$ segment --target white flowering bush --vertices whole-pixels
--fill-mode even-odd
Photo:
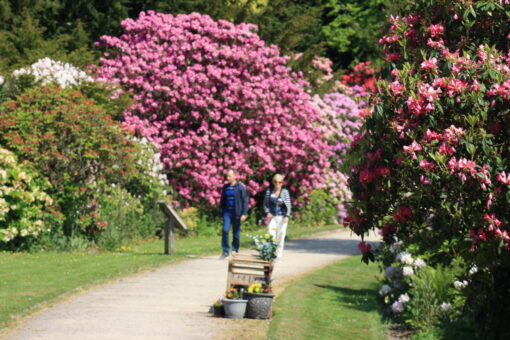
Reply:
[[[49,58],[43,58],[31,65],[31,66],[13,71],[12,75],[15,79],[25,75],[33,76],[35,81],[36,82],[42,85],[47,85],[52,83],[56,83],[62,88],[77,86],[85,82],[91,82],[94,80],[83,71],[70,64],[59,61],[56,61]]]
[[[386,313],[399,322],[407,324],[417,331],[422,331],[436,327],[440,323],[458,321],[465,299],[462,294],[462,290],[466,289],[472,279],[480,270],[475,266],[471,267],[468,272],[463,274],[460,263],[447,267],[440,267],[434,268],[426,264],[429,260],[414,255],[412,248],[405,249],[403,243],[396,239],[391,245],[385,244],[380,246],[377,255],[382,265],[383,279],[379,292],[380,300]]]
[[[53,199],[44,191],[50,184],[25,164],[19,164],[14,154],[4,148],[0,148],[0,249],[9,249],[13,243],[21,244],[29,239],[37,236],[44,232],[48,232],[55,224],[59,223],[58,212],[54,211],[53,204]]]

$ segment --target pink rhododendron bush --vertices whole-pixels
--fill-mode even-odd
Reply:
[[[137,20],[127,19],[122,22],[123,34],[119,37],[103,36],[100,43],[106,50],[97,74],[102,78],[115,82],[134,94],[135,104],[124,115],[124,125],[148,138],[158,145],[172,186],[182,201],[209,206],[216,204],[226,169],[236,168],[252,194],[260,192],[275,171],[287,174],[287,180],[293,195],[305,195],[322,184],[332,151],[320,132],[321,116],[310,103],[310,96],[302,89],[306,84],[301,75],[294,73],[286,66],[287,58],[281,56],[276,46],[266,47],[256,33],[256,27],[248,24],[235,25],[225,21],[216,22],[207,16],[198,14],[176,15],[142,12]]]
[[[347,184],[348,177],[343,169],[343,160],[351,142],[361,125],[361,118],[359,114],[358,105],[355,101],[346,95],[338,92],[333,92],[322,96],[316,95],[312,97],[312,103],[320,113],[324,123],[320,127],[324,136],[334,153],[331,159],[331,165],[326,174],[326,180],[324,188],[328,194],[328,201],[334,205],[337,211],[335,218],[337,222],[342,220],[346,215],[346,211],[345,202],[351,199],[351,194]]]
[[[350,155],[353,169],[350,185],[353,195],[352,209],[346,223],[355,233],[362,236],[372,229],[379,229],[384,240],[383,251],[375,253],[385,266],[396,268],[389,278],[383,292],[394,313],[405,319],[414,313],[411,306],[414,298],[424,298],[411,294],[400,299],[405,284],[393,277],[411,277],[420,271],[413,267],[413,259],[419,258],[432,267],[455,265],[461,269],[455,273],[456,293],[450,295],[450,301],[440,301],[431,296],[428,300],[433,316],[431,324],[464,323],[475,328],[478,338],[507,339],[510,335],[507,325],[510,314],[510,139],[510,55],[509,51],[510,27],[508,1],[440,1],[416,1],[408,6],[401,16],[391,16],[386,34],[380,41],[392,70],[392,78],[379,84],[379,91],[373,102],[373,112],[364,125]],[[363,242],[360,246],[366,261],[374,259],[374,249]],[[405,252],[408,264],[396,256]]]

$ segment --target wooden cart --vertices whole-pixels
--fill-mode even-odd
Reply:
[[[268,286],[270,286],[273,267],[273,262],[262,260],[258,255],[250,254],[232,254],[232,255],[229,261],[227,283],[227,289],[244,287],[246,289],[253,281],[262,281]]]

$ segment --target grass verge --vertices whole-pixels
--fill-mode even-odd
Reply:
[[[0,330],[5,328],[19,318],[37,310],[63,296],[71,294],[88,287],[106,282],[116,278],[187,259],[186,255],[192,254],[198,256],[216,253],[220,254],[220,237],[195,236],[176,240],[176,254],[169,256],[163,255],[163,240],[151,241],[132,246],[130,249],[121,252],[103,253],[70,252],[12,253],[4,252],[0,253]],[[332,230],[339,227],[328,226],[311,228],[297,226],[289,229],[288,234],[290,238],[298,238],[314,233]],[[250,248],[252,244],[249,238],[242,235],[241,248]]]
[[[340,261],[312,273],[286,287],[285,291],[278,297],[273,307],[273,318],[270,324],[268,335],[268,339],[276,340],[321,339],[385,339],[387,328],[378,311],[376,299],[378,286],[377,280],[378,270],[374,263],[368,266],[360,262],[360,256],[355,256]]]

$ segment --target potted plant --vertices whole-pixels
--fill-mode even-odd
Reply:
[[[247,300],[246,317],[256,319],[266,319],[270,318],[272,303],[274,296],[271,292],[270,287],[259,281],[254,281],[256,282],[251,283],[247,290],[242,296]]]
[[[223,317],[225,314],[224,310],[224,306],[223,299],[217,299],[213,304],[213,316],[216,317]]]
[[[254,241],[257,252],[258,251],[261,258],[266,261],[273,261],[276,257],[276,252],[277,244],[275,238],[269,234],[266,234],[262,236],[254,236],[252,237]]]
[[[236,288],[232,288],[227,291],[226,295],[226,299],[223,300],[225,316],[226,318],[230,318],[237,319],[244,318],[245,313],[247,304],[247,300],[241,299],[240,291]]]

